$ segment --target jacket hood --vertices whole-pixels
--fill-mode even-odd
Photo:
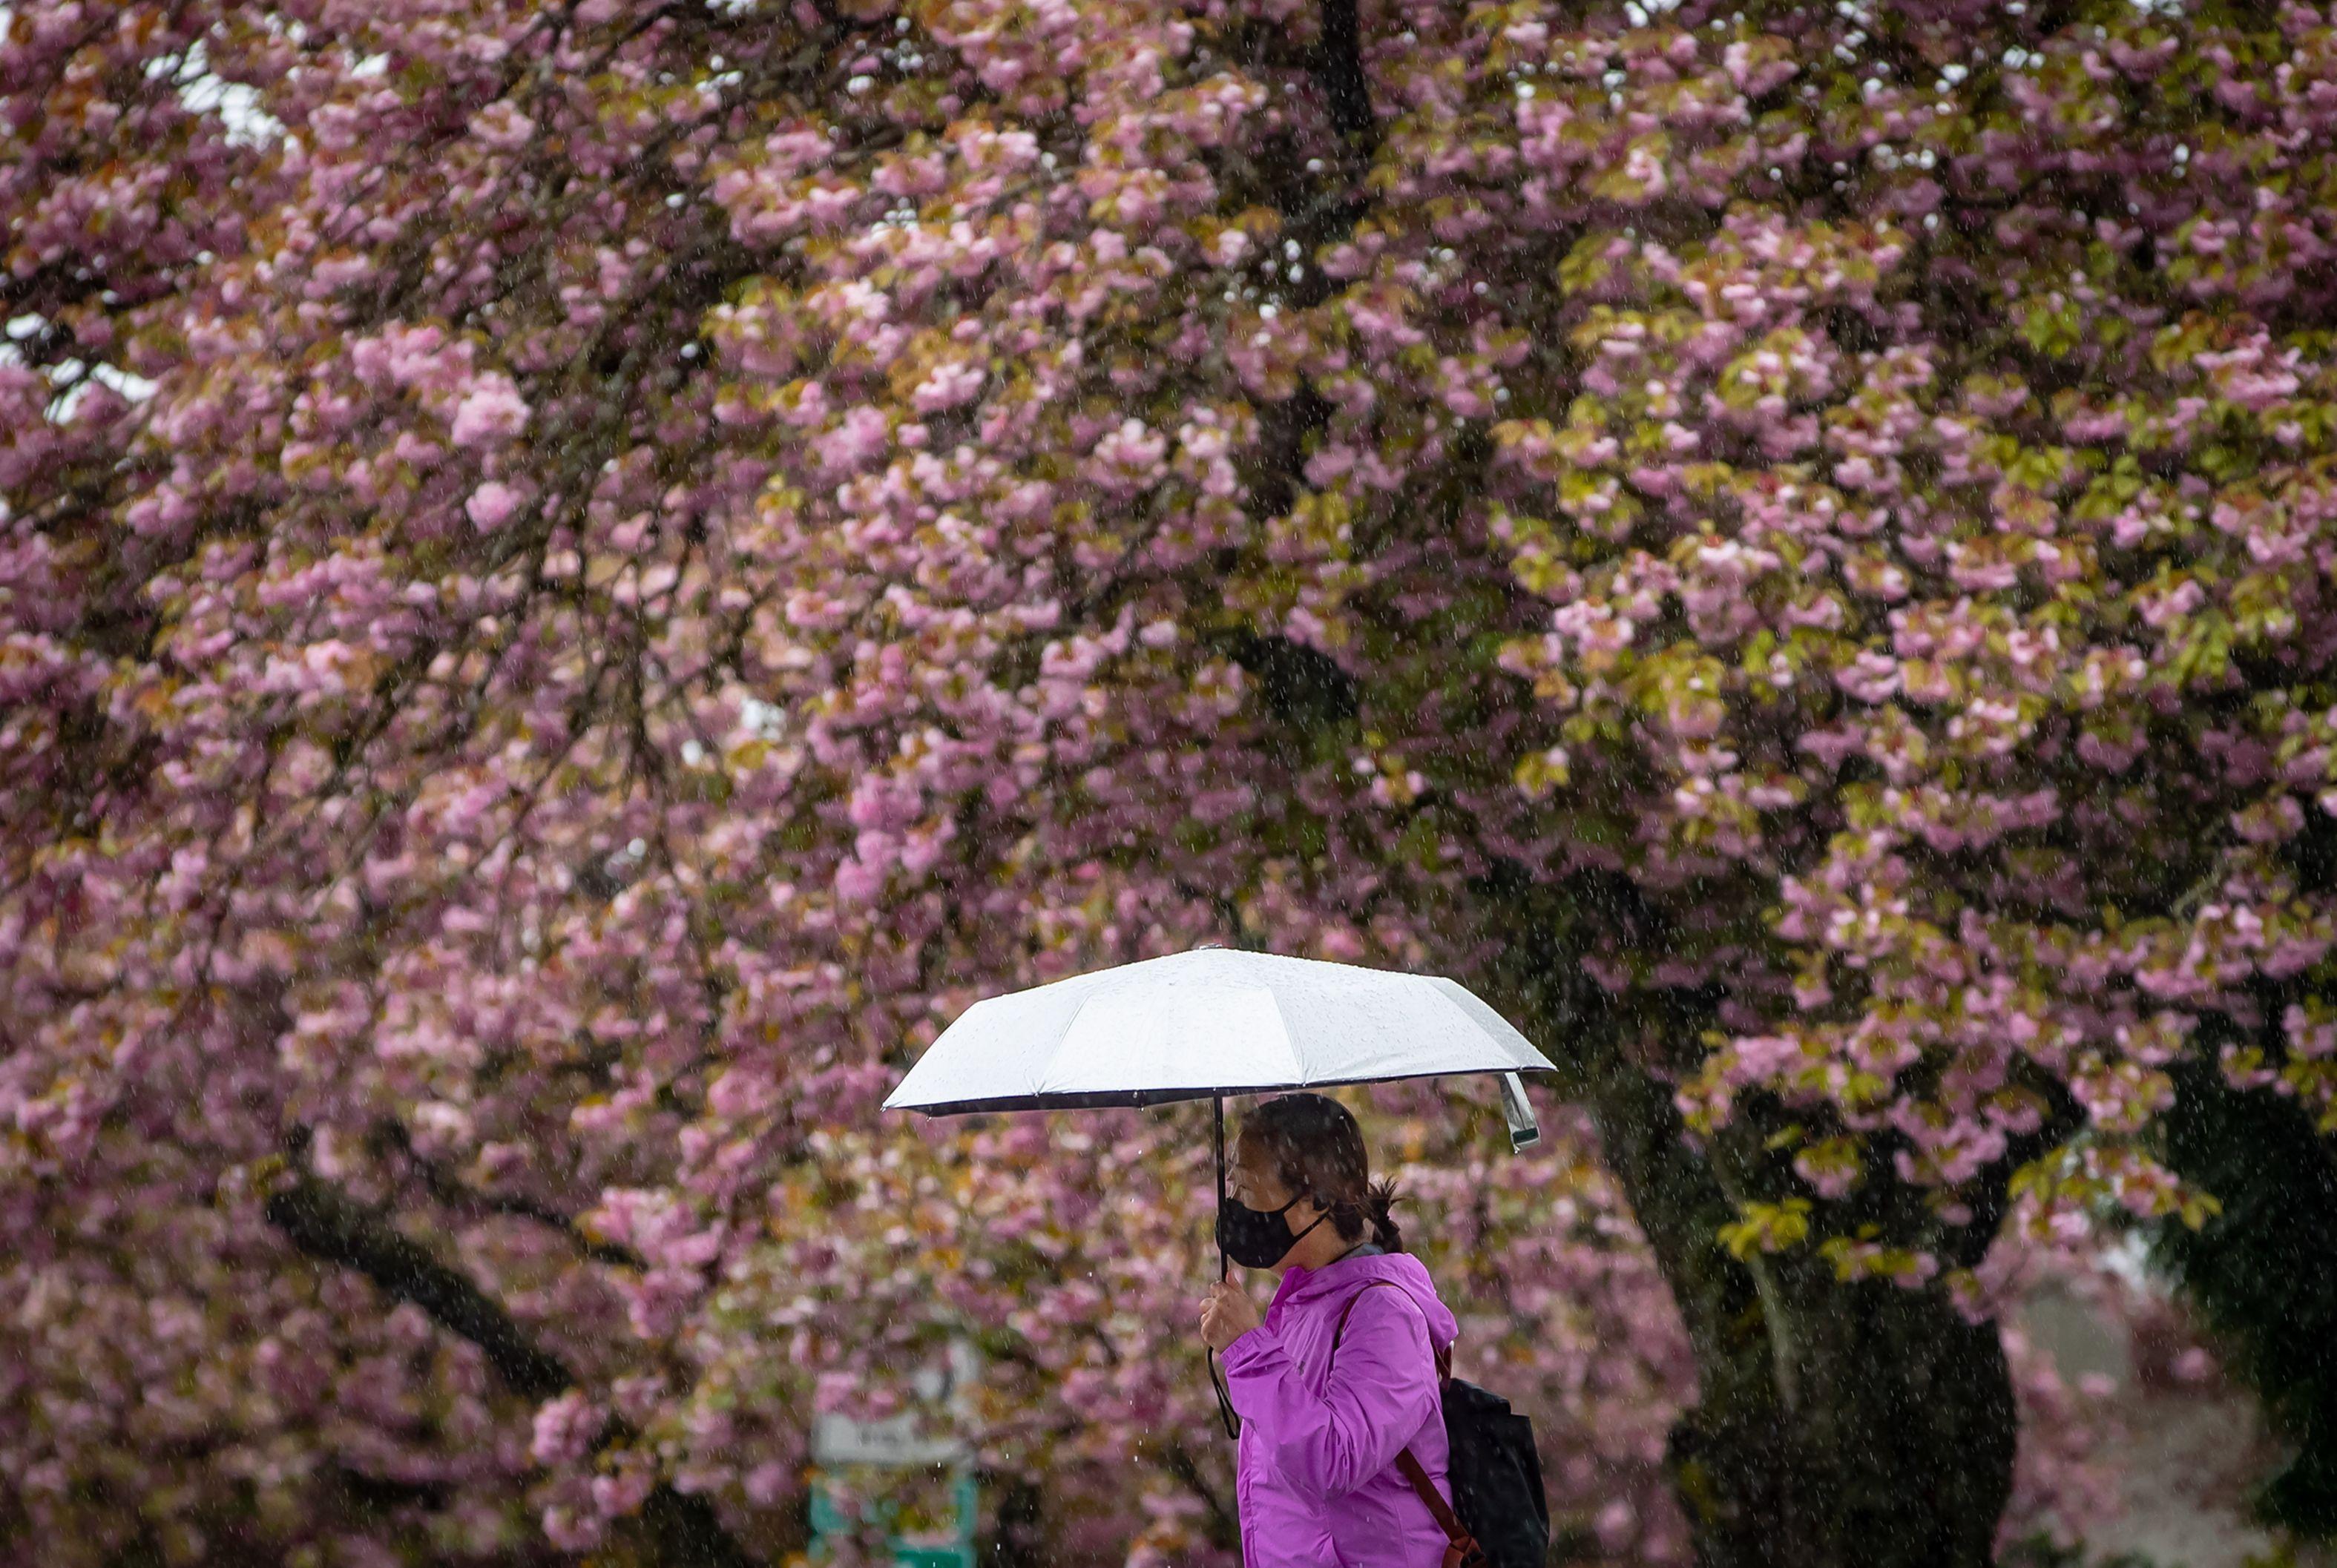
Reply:
[[[1286,1274],[1276,1295],[1290,1310],[1319,1306],[1334,1311],[1358,1290],[1370,1281],[1384,1281],[1405,1289],[1426,1317],[1432,1343],[1440,1348],[1451,1345],[1458,1335],[1457,1319],[1442,1301],[1424,1266],[1410,1253],[1380,1253],[1342,1259],[1315,1271],[1295,1265]]]

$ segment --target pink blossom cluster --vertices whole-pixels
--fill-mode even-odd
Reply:
[[[2149,1142],[2186,1055],[2332,1115],[2337,1057],[2315,994],[2337,927],[2323,846],[2337,794],[2330,252],[2337,38],[2325,8],[2127,7],[2098,19],[1951,0],[1832,5],[1363,5],[1362,104],[1320,70],[1318,12],[1287,0],[653,5],[650,0],[42,0],[0,22],[9,346],[0,366],[0,1557],[379,1563],[435,1553],[519,1563],[624,1544],[664,1491],[785,1552],[816,1412],[922,1410],[1030,1485],[1065,1562],[1227,1563],[1228,1470],[1187,1326],[1207,1208],[1196,1115],[898,1125],[875,1108],[906,1061],[977,996],[1213,940],[1452,974],[1535,1027],[1592,1114],[1509,1164],[1478,1099],[1407,1088],[1364,1100],[1466,1329],[1462,1358],[1536,1416],[1558,1510],[1618,1561],[1680,1561],[1688,1528],[1663,1493],[1663,1434],[1706,1374],[1638,1192],[1599,1165],[1600,1116],[1620,1104],[1677,1105],[1676,1144],[1752,1173],[1751,1205],[1804,1203],[1809,1257],[1992,1308],[1991,1271],[2125,1212],[2205,1214]],[[318,1183],[472,1282],[571,1384],[519,1398],[482,1350],[269,1218]],[[914,1373],[970,1338],[984,1369],[963,1402],[928,1409]],[[1915,1194],[1871,1235],[1845,1216],[1878,1190]]]

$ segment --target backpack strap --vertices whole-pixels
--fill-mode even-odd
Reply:
[[[1447,1536],[1448,1543],[1442,1568],[1481,1568],[1485,1560],[1481,1548],[1407,1446],[1399,1452],[1394,1463]],[[1357,1290],[1342,1308],[1325,1363],[1326,1379],[1352,1310],[1365,1291],[1377,1286],[1403,1290],[1392,1281],[1373,1281]],[[1450,1378],[1449,1347],[1433,1351],[1441,1385]]]

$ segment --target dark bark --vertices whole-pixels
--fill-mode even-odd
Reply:
[[[984,1568],[1045,1568],[1049,1556],[1045,1545],[1041,1491],[1036,1483],[1025,1476],[983,1475],[983,1490],[995,1497],[992,1528],[976,1544],[976,1556]]]
[[[1254,25],[1235,44],[1235,56],[1257,70],[1303,69],[1312,80],[1335,142],[1336,152],[1325,166],[1302,149],[1301,140],[1286,130],[1270,134],[1252,157],[1237,158],[1219,170],[1221,178],[1241,170],[1232,185],[1244,185],[1283,217],[1283,235],[1310,258],[1349,238],[1373,204],[1366,179],[1382,137],[1364,57],[1358,0],[1320,0],[1317,40],[1311,49],[1290,51],[1278,25]],[[1300,279],[1289,283],[1281,297],[1298,309],[1311,308],[1331,297],[1335,285],[1311,264]]]
[[[442,1328],[476,1345],[506,1388],[533,1402],[551,1398],[575,1385],[574,1374],[560,1358],[541,1347],[522,1325],[464,1275],[401,1232],[383,1216],[322,1182],[304,1175],[266,1201],[266,1218],[297,1249],[315,1261],[359,1272],[391,1300],[415,1304]],[[651,1560],[662,1568],[748,1568],[749,1560],[723,1528],[709,1502],[660,1483],[643,1505],[639,1521]]]
[[[1718,1568],[1977,1568],[1990,1562],[1995,1527],[2009,1497],[2017,1421],[2009,1375],[1994,1326],[1968,1324],[1938,1290],[1909,1290],[1886,1282],[1838,1283],[1830,1265],[1804,1254],[1740,1262],[1718,1242],[1718,1228],[1735,1217],[1706,1157],[1688,1145],[1666,1086],[1620,1059],[1598,1064],[1589,1104],[1607,1161],[1621,1183],[1681,1310],[1696,1354],[1700,1398],[1674,1427],[1667,1456],[1676,1491],[1694,1532],[1698,1563]]]
[[[439,1326],[477,1346],[505,1387],[521,1398],[542,1402],[573,1386],[573,1375],[557,1358],[541,1349],[506,1312],[466,1278],[371,1212],[320,1181],[306,1178],[269,1198],[265,1210],[270,1223],[308,1257],[362,1273],[392,1300],[418,1306]]]
[[[1363,61],[1357,0],[1324,0],[1320,19],[1321,39],[1315,70],[1333,124],[1350,148],[1367,159],[1377,147],[1377,124]]]
[[[705,1498],[683,1494],[666,1483],[659,1483],[645,1500],[639,1517],[654,1561],[661,1568],[748,1568],[750,1561],[722,1526],[713,1508]]]
[[[1303,729],[1340,725],[1354,718],[1359,706],[1356,680],[1325,653],[1280,636],[1263,636],[1243,630],[1227,638],[1227,650],[1237,664],[1260,683],[1260,696],[1267,709],[1286,724],[1294,720]]]
[[[1171,1442],[1160,1456],[1165,1468],[1203,1501],[1207,1513],[1206,1533],[1212,1544],[1224,1551],[1237,1551],[1240,1539],[1238,1520],[1230,1501],[1204,1475],[1189,1450],[1180,1443]]]
[[[1967,1324],[1938,1291],[1912,1291],[1878,1281],[1843,1286],[1812,1270],[1779,1287],[1751,1315],[1766,1341],[1755,1351],[1790,1369],[1792,1392],[1753,1393],[1747,1367],[1736,1367],[1732,1398],[1706,1396],[1674,1428],[1667,1457],[1696,1535],[1699,1563],[1736,1565],[1977,1565],[1990,1563],[1993,1535],[2009,1495],[2017,1419],[2008,1368],[1993,1326]]]
[[[2271,1425],[2293,1444],[2293,1454],[2256,1500],[2265,1521],[2316,1539],[2337,1536],[2337,1145],[2293,1099],[2264,1090],[2235,1090],[2211,1062],[2193,1061],[2176,1068],[2176,1101],[2166,1121],[2166,1156],[2172,1170],[2218,1198],[2222,1212],[2195,1232],[2175,1219],[2162,1224],[2154,1249],[2205,1320],[2229,1367],[2259,1393]]]
[[[440,1163],[424,1156],[415,1146],[408,1130],[396,1119],[384,1119],[376,1128],[376,1141],[380,1147],[394,1152],[415,1172],[432,1201],[451,1213],[469,1217],[498,1214],[525,1220],[562,1234],[586,1260],[637,1271],[647,1268],[646,1261],[629,1247],[598,1241],[588,1235],[573,1217],[550,1204],[523,1194],[480,1192],[467,1186]]]
[[[1709,1568],[1974,1568],[1991,1563],[1993,1534],[2009,1495],[2017,1420],[2009,1374],[1994,1326],[1968,1324],[1940,1290],[1837,1282],[1831,1266],[1804,1252],[1740,1262],[1718,1239],[1736,1214],[1712,1150],[1692,1144],[1665,1082],[1645,1067],[1633,1046],[1653,1038],[1695,1038],[1713,998],[1689,1002],[1683,1016],[1618,1002],[1581,972],[1587,932],[1619,923],[1638,943],[1663,943],[1661,920],[1626,882],[1534,889],[1499,876],[1487,884],[1508,947],[1490,979],[1504,1005],[1549,1047],[1591,1115],[1606,1163],[1622,1187],[1682,1314],[1698,1373],[1697,1399],[1672,1431],[1667,1460],[1702,1564]]]

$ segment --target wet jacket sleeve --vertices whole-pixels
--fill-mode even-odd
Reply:
[[[1424,1316],[1402,1290],[1369,1289],[1354,1305],[1322,1396],[1311,1392],[1277,1337],[1260,1328],[1244,1335],[1222,1354],[1231,1403],[1294,1489],[1322,1502],[1344,1495],[1393,1464],[1396,1456],[1439,1407],[1437,1378]]]

